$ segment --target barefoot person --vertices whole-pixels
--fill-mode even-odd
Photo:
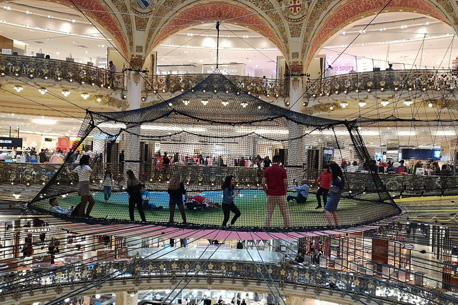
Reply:
[[[181,214],[184,225],[186,222],[186,216],[184,208],[183,199],[183,195],[185,195],[186,191],[184,187],[184,183],[181,180],[181,176],[179,172],[174,172],[170,180],[169,185],[168,191],[170,199],[169,202],[170,215],[169,222],[172,225],[174,221],[174,217],[175,207],[178,206]]]
[[[342,171],[338,164],[332,163],[330,166],[330,172],[332,175],[332,180],[330,190],[330,197],[325,205],[324,209],[329,225],[332,225],[332,218],[334,218],[335,225],[338,226],[339,222],[338,217],[336,212],[338,204],[340,200],[344,187],[344,180]]]
[[[141,185],[137,178],[132,170],[128,170],[126,173],[128,178],[127,183],[127,192],[129,195],[129,212],[130,220],[134,222],[134,211],[136,205],[140,216],[142,221],[145,222],[146,220],[145,215],[143,210],[141,190]]]
[[[323,203],[326,204],[327,200],[327,198],[331,184],[332,179],[332,175],[329,171],[329,165],[325,165],[324,167],[323,165],[323,171],[320,176],[316,181],[316,182],[320,182],[320,185],[318,190],[316,194],[316,196],[318,204],[316,208],[314,209],[318,209],[322,208],[321,199],[322,196],[323,198]]]
[[[270,227],[272,216],[276,206],[278,205],[281,213],[283,217],[285,227],[290,227],[290,218],[289,207],[286,199],[286,195],[288,187],[287,174],[285,168],[280,167],[281,157],[278,155],[274,155],[272,162],[273,164],[264,171],[264,175],[262,181],[262,186],[267,196],[265,226]]]
[[[234,193],[235,180],[233,176],[227,176],[222,186],[223,192],[223,196],[222,207],[224,215],[222,226],[226,226],[227,223],[230,217],[230,212],[233,212],[235,214],[231,221],[231,225],[234,225],[236,221],[241,214],[240,210],[237,207],[234,202],[234,198],[240,194],[240,191]]]
[[[77,173],[79,181],[78,186],[78,192],[81,197],[81,202],[78,214],[80,217],[84,216],[88,217],[95,203],[95,201],[90,192],[90,188],[89,187],[91,174],[96,174],[97,163],[95,159],[94,163],[93,161],[94,165],[92,169],[89,165],[90,161],[90,155],[85,155],[81,157],[79,165],[72,172],[68,173],[71,175]],[[85,214],[85,208],[88,201],[89,205]]]

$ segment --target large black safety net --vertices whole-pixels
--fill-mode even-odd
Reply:
[[[307,230],[330,226],[352,226],[369,223],[398,214],[400,211],[377,172],[370,166],[373,162],[358,128],[358,121],[339,121],[306,115],[267,103],[250,93],[248,89],[230,81],[222,74],[213,74],[191,88],[166,101],[149,107],[123,112],[100,113],[88,111],[72,150],[67,156],[64,164],[29,205],[33,209],[52,213],[49,199],[56,198],[62,208],[75,208],[79,211],[78,205],[84,197],[78,192],[78,175],[72,173],[79,163],[82,155],[89,154],[91,158],[90,195],[95,200],[90,217],[122,221],[132,220],[156,223],[221,226],[225,217],[222,185],[228,176],[234,176],[234,208],[229,209],[228,226],[236,214],[235,226],[263,229],[291,227]],[[323,168],[332,163],[345,167],[346,159],[355,163],[362,170],[356,175],[345,169],[343,175],[345,186],[337,208],[338,223],[329,222],[323,209],[332,194],[317,196],[323,179]],[[266,207],[267,197],[262,186],[265,171],[272,166],[273,155],[280,156],[282,166],[287,172],[288,189],[287,200],[281,199],[270,218]],[[125,174],[129,169],[143,186],[141,204],[135,204],[133,215],[129,214],[128,178]],[[183,185],[187,195],[182,196],[184,206],[169,203],[169,189],[175,188],[177,178]],[[350,148],[351,156],[344,156],[343,147]]]

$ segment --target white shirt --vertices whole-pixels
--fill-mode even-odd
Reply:
[[[91,173],[92,171],[91,167],[87,165],[83,165],[83,166],[78,165],[73,171],[73,172],[78,174],[79,181],[81,182],[90,180]]]
[[[103,186],[112,187],[112,179],[109,177],[105,177],[107,178],[104,178],[102,185]]]
[[[51,209],[52,212],[55,212],[60,214],[71,215],[71,214],[73,210],[71,209],[66,209],[59,206],[53,206]]]

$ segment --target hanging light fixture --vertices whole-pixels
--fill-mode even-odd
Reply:
[[[405,102],[404,100],[404,104],[407,106],[409,106],[413,104],[413,101],[410,100],[406,100]]]
[[[43,95],[47,93],[47,89],[43,87],[41,87],[41,88],[37,90]]]
[[[189,105],[190,101],[188,100],[183,100],[183,104],[188,105]]]
[[[202,100],[201,102],[204,106],[208,104],[208,100]]]
[[[23,89],[23,87],[19,85],[15,85],[14,88],[14,90],[18,92],[18,93],[22,91]]]
[[[221,102],[223,106],[227,106],[229,103],[230,102],[224,101],[222,102]]]
[[[362,107],[366,106],[368,104],[365,102],[359,102],[359,106]]]
[[[385,100],[381,102],[382,106],[385,107],[389,104],[389,103],[390,102]]]
[[[87,93],[82,93],[81,96],[84,100],[87,100],[88,99],[90,95]]]
[[[66,89],[63,89],[61,93],[66,97],[70,95],[70,91]]]
[[[342,102],[341,101],[340,106],[345,109],[348,105],[348,102]]]

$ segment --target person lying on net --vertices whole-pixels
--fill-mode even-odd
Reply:
[[[185,204],[187,208],[193,210],[198,209],[202,209],[208,207],[212,208],[216,207],[220,207],[222,206],[218,203],[214,202],[214,200],[210,198],[208,198],[201,196],[198,195],[194,196],[187,196],[185,200]]]
[[[71,215],[73,211],[73,207],[72,207],[68,209],[60,207],[58,202],[56,198],[51,198],[49,199],[49,203],[51,206],[51,211],[57,213],[69,216]]]

